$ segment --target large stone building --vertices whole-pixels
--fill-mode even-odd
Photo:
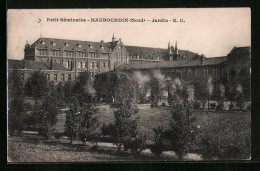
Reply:
[[[127,64],[129,59],[127,51],[121,39],[115,40],[114,35],[111,42],[106,42],[106,43],[102,40],[99,42],[85,41],[71,40],[48,38],[40,38],[31,45],[27,43],[24,50],[24,59],[26,60],[51,63],[57,63],[63,66],[70,71],[74,71],[74,75],[77,76],[81,72],[85,71],[89,71],[93,76],[102,72],[106,72],[114,69],[118,66],[122,64]]]
[[[26,43],[24,51],[25,53],[24,60],[8,60],[9,70],[10,72],[15,66],[22,74],[22,78],[25,82],[35,70],[41,70],[47,74],[48,80],[58,83],[58,82],[74,80],[80,72],[89,71],[92,76],[118,68],[124,70],[138,70],[146,72],[150,72],[158,69],[168,77],[173,77],[178,76],[185,80],[197,79],[199,77],[212,77],[213,79],[222,77],[231,78],[245,75],[250,78],[250,66],[251,68],[250,58],[251,52],[249,47],[234,47],[227,56],[206,58],[205,56],[186,50],[180,50],[177,46],[177,41],[174,48],[169,42],[168,49],[131,46],[125,46],[121,39],[116,40],[113,34],[111,43],[102,41],[98,42],[72,40],[48,38],[40,38],[30,45],[31,44]]]

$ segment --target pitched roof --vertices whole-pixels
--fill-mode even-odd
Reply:
[[[35,48],[33,47],[42,48],[63,49],[66,50],[80,50],[85,51],[83,50],[96,51],[98,50],[105,53],[111,52],[109,51],[113,49],[116,45],[118,41],[112,42],[96,42],[90,41],[72,40],[65,39],[47,38],[40,38],[34,42],[30,47]],[[44,40],[45,44],[40,43]],[[53,42],[57,44],[54,46],[53,47]],[[65,46],[66,43],[68,43],[68,46]],[[102,50],[101,46],[105,47]],[[89,47],[92,46],[92,48]]]
[[[144,55],[142,54],[151,55],[155,55],[153,54],[161,55],[165,55],[167,51],[167,49],[157,48],[146,47],[132,46],[125,46],[129,54],[136,55]]]
[[[17,60],[9,59],[8,62],[8,68],[11,69],[15,68],[16,67],[18,69],[24,69],[41,70],[51,70],[51,66],[50,62],[40,62],[36,61],[22,60]],[[69,71],[70,71],[69,69],[58,63],[53,62],[52,65],[52,70]]]
[[[159,48],[144,47],[132,46],[125,46],[129,54],[131,55],[138,56],[136,55],[143,56],[155,56],[159,57],[157,56],[163,57],[167,55],[167,51],[168,51],[167,49]],[[193,56],[197,55],[196,53],[186,50],[178,50],[178,52],[180,56],[184,56],[188,57],[189,56]]]
[[[204,64],[202,64],[201,59],[186,60],[172,61],[167,61],[152,63],[144,63],[146,64],[140,63],[136,63],[124,65],[119,66],[118,68],[121,69],[131,70],[132,69],[144,69],[167,68],[177,68],[186,67],[205,66],[216,65],[221,63],[227,60],[227,59],[226,55],[225,57],[224,57],[204,58]]]
[[[232,55],[237,55],[240,54],[238,55],[245,54],[249,54],[250,52],[250,46],[245,46],[247,47],[234,47],[229,54]]]

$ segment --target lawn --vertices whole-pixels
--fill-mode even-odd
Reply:
[[[9,161],[22,162],[80,162],[103,161],[164,161],[162,160],[173,161],[177,158],[173,156],[170,157],[166,155],[158,159],[154,157],[151,153],[143,154],[140,156],[136,156],[128,152],[126,153],[118,154],[115,146],[101,146],[106,143],[98,142],[98,148],[93,150],[93,144],[83,144],[79,141],[74,141],[73,145],[69,145],[69,140],[65,138],[58,139],[46,140],[36,135],[23,135],[19,137],[8,137],[8,153]],[[247,156],[250,155],[251,117],[250,113],[246,112],[232,111],[234,112],[224,112],[210,111],[210,112],[199,110],[194,110],[190,118],[192,127],[197,128],[196,134],[197,138],[197,141],[192,142],[192,147],[190,153],[199,153],[200,147],[200,136],[208,134],[217,140],[228,141],[223,143],[235,144],[238,142],[246,150]],[[147,137],[147,142],[152,142],[154,135],[153,129],[160,126],[166,128],[168,127],[171,120],[170,108],[166,107],[159,107],[153,108],[140,109],[138,114],[139,118],[138,124],[139,132]],[[107,125],[114,121],[114,112],[115,108],[100,107],[100,111],[96,114],[100,123]],[[64,124],[67,116],[63,110],[58,116],[58,122],[55,127],[56,131],[61,133],[64,132]]]

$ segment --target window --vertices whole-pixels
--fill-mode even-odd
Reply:
[[[95,64],[95,68],[98,68],[98,63],[96,62]]]
[[[21,80],[24,81],[24,73],[21,73]]]
[[[54,74],[54,81],[57,81],[57,74]]]
[[[68,79],[70,82],[71,78],[71,74],[68,74]]]
[[[45,41],[42,41],[42,45],[45,45]]]
[[[190,70],[188,70],[188,77],[191,77],[192,75],[192,71]]]
[[[48,74],[46,75],[48,82],[50,79],[50,75]]]
[[[71,66],[70,65],[70,61],[67,61],[67,67]]]
[[[82,62],[78,62],[78,68],[82,68]]]
[[[51,44],[54,46],[56,46],[56,43],[54,42]]]
[[[208,69],[204,69],[204,77],[207,77],[208,75]]]
[[[32,77],[32,75],[34,74],[30,73],[30,77]]]
[[[94,62],[91,62],[90,68],[94,68]]]
[[[91,79],[92,78],[93,78],[94,75],[93,72],[90,72]]]
[[[61,74],[61,81],[64,81],[64,74]]]
[[[47,56],[47,50],[43,49],[40,49],[39,52],[41,56]]]
[[[86,68],[86,63],[84,62],[83,61],[82,65],[83,63],[82,68]]]
[[[106,63],[104,61],[103,65],[104,69],[106,67]]]

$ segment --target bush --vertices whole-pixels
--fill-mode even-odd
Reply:
[[[170,144],[166,136],[167,135],[165,131],[160,127],[159,128],[155,128],[154,131],[155,135],[154,139],[154,143],[149,146],[150,149],[153,154],[158,158],[159,158],[163,151],[167,151],[169,149],[170,145]]]
[[[115,125],[111,123],[108,125],[103,124],[101,130],[102,135],[107,136],[112,136],[116,129]]]
[[[234,107],[235,106],[231,103],[229,106],[229,110],[232,110]]]
[[[217,111],[221,111],[222,109],[221,105],[217,105],[216,108]]]
[[[146,148],[145,141],[146,138],[144,137],[139,137],[137,138],[131,139],[130,141],[126,141],[124,144],[124,151],[130,150],[133,153],[137,155],[141,155],[139,154]]]
[[[216,104],[214,103],[210,103],[210,105],[211,109],[215,109],[216,108]]]
[[[245,159],[250,157],[250,134],[251,136],[250,129],[250,125],[244,123],[246,120],[251,119],[245,114],[242,115],[236,117],[238,118],[229,118],[223,117],[215,118],[211,118],[212,121],[207,122],[207,126],[201,128],[198,133],[200,137],[200,148],[199,152],[203,157],[205,159],[210,159],[214,158],[223,159]],[[228,123],[229,127],[225,127]],[[250,121],[247,122],[250,124]]]
[[[196,109],[200,109],[200,104],[197,100],[193,105],[193,108]]]

